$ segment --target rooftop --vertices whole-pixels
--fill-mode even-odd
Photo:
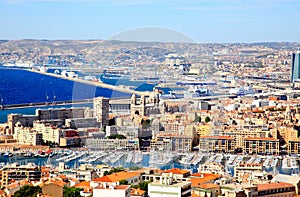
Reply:
[[[118,181],[127,179],[133,177],[139,176],[141,174],[138,172],[119,172],[117,173],[116,173],[98,178],[93,179],[93,181],[98,182],[118,182]]]
[[[273,183],[260,184],[256,185],[258,186],[258,191],[263,191],[272,189],[285,188],[291,187],[295,187],[295,186],[289,183],[281,182],[271,182]]]
[[[235,139],[233,137],[227,136],[203,136],[199,138],[210,139]]]
[[[171,168],[173,169],[166,170],[162,173],[170,173],[170,172],[174,174],[182,174],[191,173],[189,172],[191,171],[182,169],[176,168]]]

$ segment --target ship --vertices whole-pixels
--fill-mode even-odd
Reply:
[[[63,76],[73,78],[78,78],[78,74],[73,71],[69,71],[63,70],[63,72],[62,70],[60,74]]]
[[[188,90],[184,92],[184,97],[187,98],[195,98],[199,97],[212,96],[212,94],[211,90],[207,88],[203,88],[202,86],[191,86]]]
[[[236,88],[229,90],[229,93],[232,94],[239,96],[252,95],[256,92],[252,89],[252,87],[251,86],[245,87],[243,86],[239,88]]]
[[[27,69],[32,67],[34,64],[30,62],[25,62],[17,61],[19,62],[15,62],[7,63],[3,64],[3,67],[16,68],[23,68]]]

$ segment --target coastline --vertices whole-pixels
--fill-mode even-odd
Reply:
[[[55,106],[61,106],[71,104],[81,104],[92,103],[93,101],[93,99],[85,99],[87,100],[70,101],[65,101],[47,102],[30,103],[24,104],[19,104],[3,105],[1,109],[0,107],[0,110],[10,110],[15,109],[32,108],[41,107],[45,107],[50,106],[48,107]]]
[[[85,80],[78,78],[73,78],[56,74],[44,72],[39,71],[30,69],[26,69],[27,71],[32,72],[49,76],[63,79],[85,84],[108,89],[121,92],[132,94],[142,95],[146,95],[150,94],[148,92],[144,92],[133,90],[128,87],[124,86],[117,86],[104,83],[99,81],[100,82],[96,82]]]

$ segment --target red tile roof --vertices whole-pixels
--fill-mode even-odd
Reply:
[[[199,138],[210,139],[235,139],[233,137],[227,136],[203,136]]]
[[[79,188],[84,188],[84,189],[86,188],[90,188],[90,182],[88,181],[83,181],[75,185],[74,186],[74,187]]]
[[[190,171],[189,170],[185,170],[177,168],[171,168],[173,169],[165,170],[164,173],[170,173],[170,172],[174,174],[183,174],[190,173]]]
[[[98,182],[117,182],[121,180],[125,180],[130,178],[139,176],[141,174],[138,172],[119,172],[117,173],[116,173],[98,178],[93,179],[93,181]]]
[[[141,196],[145,194],[145,191],[140,189],[131,188],[130,195],[131,196]]]
[[[205,189],[209,189],[220,188],[220,185],[219,185],[212,183],[205,183],[207,184],[202,184],[201,183],[200,188]]]
[[[291,187],[295,187],[295,186],[289,183],[281,182],[272,182],[274,183],[259,184],[257,185],[258,189],[258,191],[263,191],[272,189],[285,188]]]
[[[193,174],[190,176],[196,177],[198,178],[193,178],[190,180],[188,180],[192,183],[192,187],[198,187],[203,184],[208,183],[221,177],[222,176],[217,174],[201,173],[195,173],[197,174]],[[201,176],[197,177],[197,176],[201,174]]]

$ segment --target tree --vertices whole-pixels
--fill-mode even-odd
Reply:
[[[64,186],[64,188],[63,197],[81,197],[80,192],[80,191],[84,189],[80,188],[70,187]]]
[[[116,124],[115,119],[116,118],[111,118],[113,119],[109,119],[109,126],[115,125]]]
[[[43,192],[42,191],[41,187],[37,186],[26,185],[22,187],[21,188],[21,189],[15,192],[16,193],[12,196],[15,197],[35,197],[39,194]]]
[[[141,167],[139,166],[132,166],[128,168],[130,169],[129,170],[133,171],[141,169]]]
[[[201,122],[201,117],[200,116],[196,116],[194,122]]]
[[[148,119],[144,120],[143,118],[141,121],[142,126],[147,127],[147,126],[151,126],[151,121]]]
[[[205,123],[207,123],[211,121],[210,117],[207,116],[205,119]]]
[[[105,171],[104,173],[104,176],[119,172],[124,171],[124,168],[122,167],[115,167],[117,168],[113,168],[109,171]]]
[[[128,185],[130,183],[126,180],[120,180],[119,183],[119,185]]]
[[[108,139],[126,139],[126,137],[124,135],[114,134],[110,136],[108,136]]]
[[[149,181],[143,181],[139,183],[138,186],[141,190],[143,190],[147,192],[148,191],[148,187]]]

